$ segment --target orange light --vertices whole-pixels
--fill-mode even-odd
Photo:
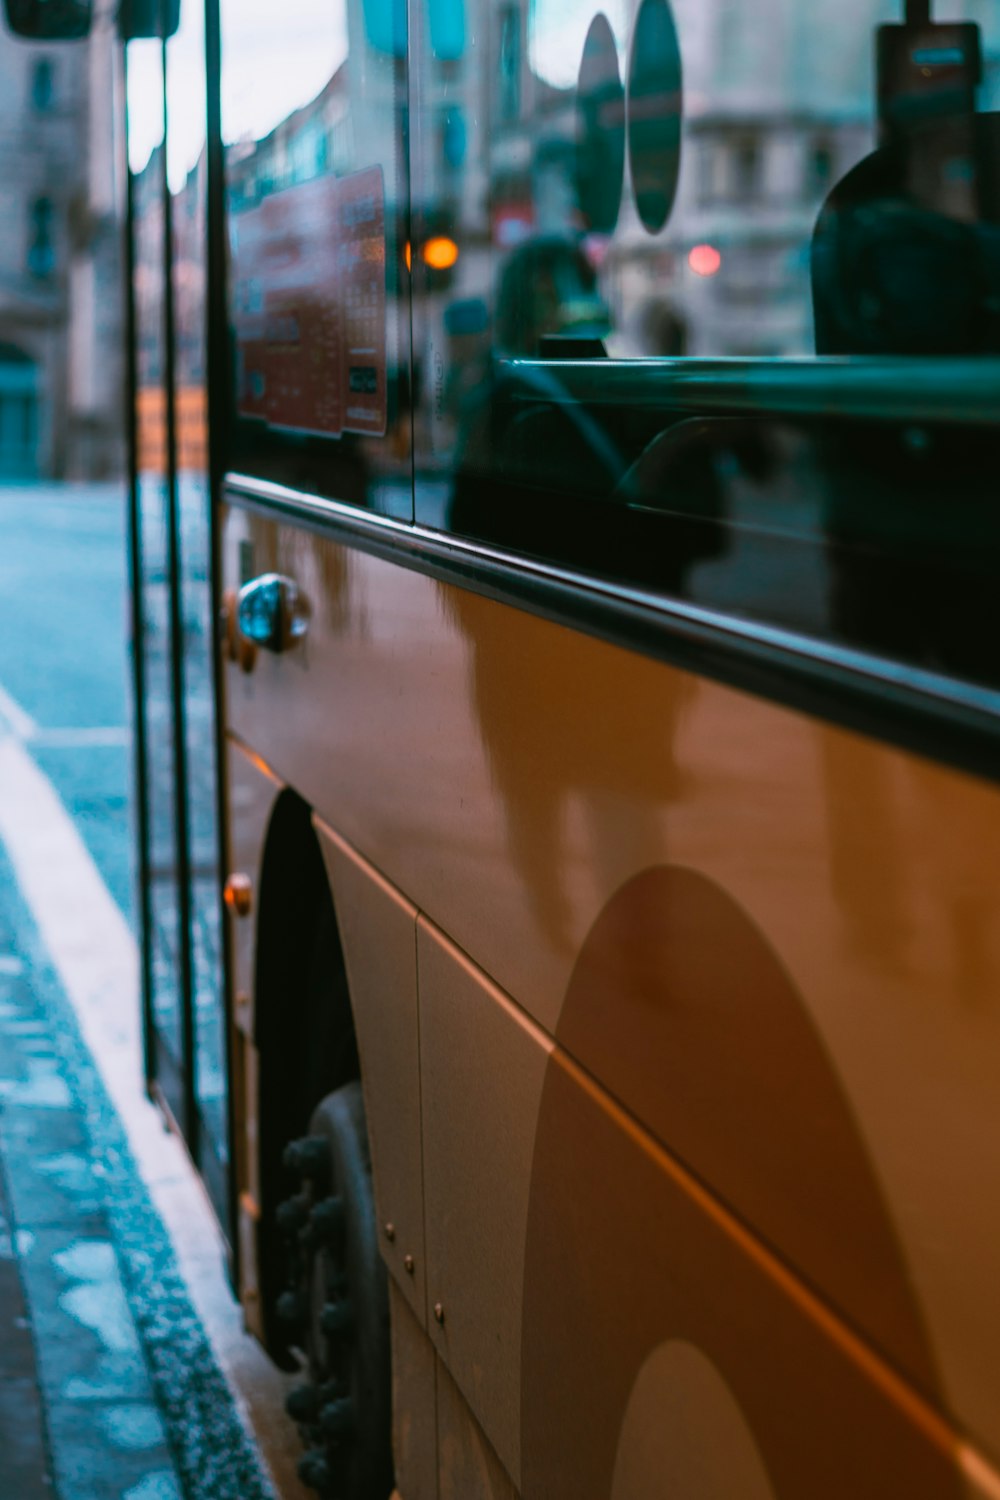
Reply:
[[[409,272],[412,268],[412,261],[411,246],[409,241],[406,241],[404,249],[404,255],[406,267]]]
[[[434,236],[427,240],[422,249],[422,257],[424,261],[431,269],[446,271],[455,265],[459,256],[459,250],[457,244],[450,238],[446,236]]]
[[[696,274],[703,277],[710,277],[716,274],[721,267],[722,259],[720,252],[713,246],[709,244],[699,244],[692,248],[688,257],[688,263],[692,271]]]

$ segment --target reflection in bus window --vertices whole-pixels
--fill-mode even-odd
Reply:
[[[353,0],[332,7],[305,0],[251,19],[235,0],[223,4],[223,129],[226,146],[230,267],[230,332],[233,350],[235,418],[230,465],[244,472],[406,517],[412,512],[407,381],[409,315],[405,266],[407,197],[403,157],[406,15],[400,0]],[[454,51],[462,14],[460,0],[442,0],[443,45]],[[461,165],[461,120],[452,120],[444,131],[454,171]]]
[[[215,709],[212,659],[211,520],[207,400],[208,299],[207,294],[207,156],[205,126],[204,10],[197,0],[181,0],[178,30],[167,43],[168,130],[166,148],[173,237],[173,294],[176,472],[179,537],[177,591],[183,622],[183,729],[185,740],[187,801],[186,814],[191,873],[185,900],[192,937],[190,962],[193,1018],[191,1067],[199,1122],[198,1141],[199,1163],[217,1207],[226,1206],[228,1160],[225,1010],[222,979],[218,786],[215,770]]]
[[[163,128],[164,75],[161,46],[144,39],[128,44],[127,63],[136,339],[136,511],[141,627],[135,646],[142,672],[143,692],[140,702],[146,750],[146,807],[149,878],[147,922],[149,1002],[154,1042],[149,1060],[162,1097],[178,1120],[184,1119],[185,1013],[186,984],[179,885],[183,863],[180,845],[173,687],[177,662],[172,627],[172,570],[175,536],[168,443],[167,360],[167,292],[165,280],[165,144]]]
[[[416,74],[412,188],[416,241],[442,221],[452,225],[456,258],[444,282],[414,258],[417,517],[428,524],[674,597],[988,684],[1000,679],[985,643],[996,629],[992,579],[1000,528],[987,477],[995,468],[995,429],[946,396],[954,380],[915,361],[1000,355],[1000,10],[995,4],[943,0],[929,19],[900,0],[846,0],[834,13],[788,0],[567,0],[526,0],[516,11],[472,0],[463,57]],[[439,139],[422,122],[447,104],[469,122],[463,161],[444,170]],[[699,386],[688,360],[750,360],[753,366],[715,365]],[[455,334],[470,307],[481,309],[475,337]],[[902,359],[910,367],[863,370],[861,361]],[[793,380],[782,374],[787,359],[801,361]]]

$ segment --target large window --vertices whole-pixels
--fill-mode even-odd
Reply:
[[[995,416],[1000,378],[1000,76],[1000,6],[942,2],[933,22],[908,17],[904,0],[845,0],[834,8],[784,0],[606,0],[523,0],[518,113],[504,108],[512,87],[507,10],[470,0],[465,49],[444,73],[422,55],[413,80],[417,121],[451,107],[470,121],[462,169],[444,179],[418,126],[413,156],[417,517],[426,523],[730,615],[895,658],[909,667],[1000,687],[995,574],[1000,537]],[[445,277],[428,265],[427,246],[446,212],[456,245]]]
[[[227,213],[231,272],[229,318],[233,353],[234,417],[230,462],[238,471],[409,518],[412,512],[408,395],[409,319],[406,230],[408,203],[405,157],[406,11],[392,0],[367,0],[364,5],[297,0],[276,10],[259,7],[249,14],[243,0],[224,0],[222,102],[228,190]]]

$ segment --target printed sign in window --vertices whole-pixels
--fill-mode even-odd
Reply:
[[[288,187],[233,215],[234,315],[237,346],[237,409],[241,416],[264,421],[271,429],[335,437],[346,431],[382,435],[386,428],[386,329],[384,189],[381,168],[375,167],[342,179],[323,177]]]

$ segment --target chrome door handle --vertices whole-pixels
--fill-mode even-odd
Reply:
[[[312,611],[308,599],[292,579],[273,573],[268,573],[250,581],[239,592],[237,603],[237,621],[240,634],[254,644],[276,653],[287,651],[297,645],[307,634]]]

